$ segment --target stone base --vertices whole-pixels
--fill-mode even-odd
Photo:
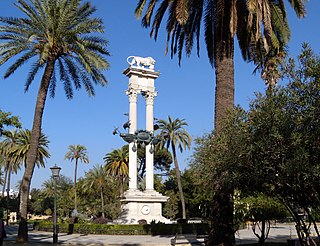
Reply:
[[[129,190],[124,193],[124,197],[125,197],[122,201],[122,213],[119,222],[125,224],[138,224],[138,220],[146,220],[148,224],[153,221],[157,222],[170,223],[170,220],[162,216],[162,204],[168,200],[168,197],[162,195],[154,190],[148,190],[143,192],[136,190]]]

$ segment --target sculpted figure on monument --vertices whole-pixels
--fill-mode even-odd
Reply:
[[[127,59],[127,61],[131,67],[133,65],[140,67],[144,67],[143,68],[149,67],[149,69],[154,70],[154,68],[155,60],[151,57],[143,57],[133,56],[129,56]]]

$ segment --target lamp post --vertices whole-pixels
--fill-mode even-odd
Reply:
[[[53,244],[57,244],[58,243],[58,239],[57,222],[57,216],[56,199],[56,179],[57,177],[58,179],[61,168],[56,165],[50,168],[53,175],[52,176],[54,180],[54,215],[53,232]]]

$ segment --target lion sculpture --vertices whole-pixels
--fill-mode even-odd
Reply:
[[[135,65],[139,67],[143,67],[144,68],[149,67],[149,69],[154,70],[154,68],[155,60],[151,57],[143,57],[133,56],[129,56],[127,59],[127,61],[130,66]]]

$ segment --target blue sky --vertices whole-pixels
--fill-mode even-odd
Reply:
[[[174,118],[185,119],[189,125],[186,129],[194,139],[213,129],[214,93],[215,82],[214,71],[208,62],[205,46],[201,43],[200,58],[197,57],[195,49],[190,58],[184,57],[179,68],[177,58],[171,59],[169,55],[164,56],[166,36],[163,25],[157,42],[149,38],[149,30],[141,27],[140,21],[135,18],[134,10],[138,1],[130,0],[111,1],[107,0],[91,0],[97,9],[95,16],[103,18],[105,27],[105,37],[110,41],[109,50],[113,56],[108,59],[111,65],[110,70],[105,73],[109,83],[107,87],[96,87],[96,97],[88,97],[84,91],[75,91],[73,100],[67,100],[61,85],[58,84],[55,98],[48,98],[46,104],[43,120],[43,131],[50,141],[49,150],[52,157],[47,160],[46,168],[36,169],[32,180],[32,187],[40,188],[42,183],[50,177],[50,167],[56,164],[62,168],[61,173],[66,176],[73,178],[74,163],[64,160],[64,156],[70,144],[80,144],[87,147],[90,164],[79,164],[78,177],[83,176],[85,172],[97,164],[103,164],[103,158],[105,154],[126,144],[119,136],[112,135],[113,128],[120,126],[128,119],[123,114],[128,112],[129,105],[125,91],[128,85],[128,80],[122,73],[128,66],[126,61],[127,57],[133,55],[145,57],[150,56],[156,60],[155,70],[160,71],[160,75],[155,84],[158,95],[155,100],[155,118],[167,119],[168,115]],[[0,109],[11,112],[15,115],[19,116],[24,128],[31,129],[36,96],[39,84],[39,79],[35,80],[27,93],[24,93],[24,82],[29,68],[28,64],[4,81],[3,75],[7,65],[0,66]],[[289,52],[291,56],[297,56],[301,49],[302,42],[309,42],[312,48],[319,54],[320,48],[320,30],[318,26],[320,22],[320,1],[312,0],[307,3],[307,17],[299,20],[289,6],[287,6],[289,22],[291,29],[291,40],[289,44]],[[254,66],[243,61],[236,44],[235,51],[235,103],[247,108],[250,100],[254,98],[254,92],[266,89],[259,75],[252,75]],[[1,0],[0,16],[16,16],[21,15],[13,5],[16,0]],[[143,97],[139,97],[138,110],[138,128],[145,129],[145,106]],[[179,154],[179,159],[182,169],[186,167],[192,150]],[[13,176],[12,187],[21,179],[22,171]]]

